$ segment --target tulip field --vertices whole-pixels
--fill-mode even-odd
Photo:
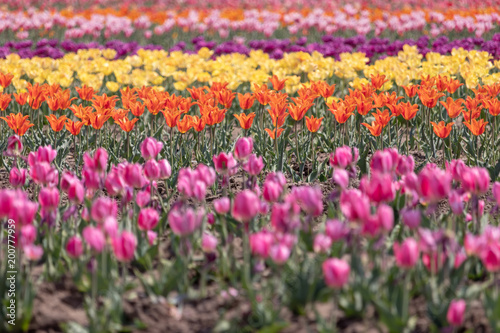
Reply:
[[[71,333],[144,332],[390,332],[500,332],[500,118],[500,1],[330,0],[209,0],[154,0],[143,2],[100,0],[0,0],[0,332],[66,332]]]

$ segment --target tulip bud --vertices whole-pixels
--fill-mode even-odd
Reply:
[[[139,212],[138,219],[138,226],[140,230],[150,230],[154,229],[157,225],[159,221],[159,215],[158,211],[152,208],[144,208]]]
[[[253,141],[251,137],[244,137],[239,139],[238,139],[235,145],[235,149],[234,154],[236,159],[242,161],[240,160],[244,160],[252,153],[253,147]]]
[[[449,323],[453,326],[460,326],[463,324],[464,320],[464,316],[466,308],[466,304],[465,300],[461,299],[455,299],[457,300],[452,300],[449,306],[447,314],[447,319]]]
[[[66,245],[66,251],[70,257],[75,258],[77,258],[81,256],[83,252],[83,244],[81,238],[78,236],[74,236],[70,237]]]
[[[15,188],[24,186],[24,185],[26,181],[26,170],[21,168],[22,169],[19,169],[15,167],[13,167],[10,172],[9,179],[10,184]]]
[[[394,243],[393,247],[394,253],[396,260],[397,266],[404,268],[412,268],[417,263],[419,256],[419,250],[418,243],[412,238],[406,238],[402,244]]]
[[[238,220],[242,222],[248,222],[254,218],[258,214],[260,207],[260,201],[256,194],[249,190],[244,190],[237,194],[235,198],[232,213],[233,217]]]
[[[201,245],[203,251],[207,253],[212,253],[216,252],[217,244],[218,242],[216,237],[210,234],[205,233],[202,238]]]
[[[222,197],[222,198],[214,200],[213,205],[214,203],[214,208],[217,213],[223,215],[228,213],[230,209],[230,199],[227,197]]]
[[[322,267],[323,274],[325,281],[326,285],[332,288],[340,288],[344,286],[348,281],[350,272],[350,268],[349,264],[345,261],[341,259],[334,258],[330,258],[323,262]]]
[[[137,245],[137,241],[135,235],[127,231],[123,231],[121,235],[113,239],[112,242],[113,251],[117,260],[122,262],[126,262],[132,260],[134,256],[135,249]]]

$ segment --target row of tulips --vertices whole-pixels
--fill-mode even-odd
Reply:
[[[28,83],[40,83],[57,84],[65,88],[86,85],[100,92],[116,92],[120,89],[128,86],[139,88],[146,86],[154,86],[156,90],[165,90],[171,92],[184,91],[189,87],[197,87],[218,82],[228,82],[228,88],[244,92],[255,89],[254,83],[261,85],[275,75],[285,80],[285,91],[289,94],[296,93],[305,82],[323,80],[342,86],[346,93],[345,86],[358,88],[367,83],[371,75],[385,75],[389,81],[383,86],[384,90],[395,89],[399,86],[408,85],[417,81],[423,76],[435,76],[442,75],[462,80],[469,89],[477,88],[478,84],[494,84],[500,80],[500,60],[494,60],[492,54],[475,50],[453,49],[450,55],[442,55],[432,52],[427,52],[424,59],[417,46],[404,45],[398,55],[379,59],[371,63],[364,53],[342,53],[339,60],[315,52],[311,54],[304,52],[285,53],[281,59],[273,59],[261,50],[251,51],[248,56],[234,53],[213,58],[214,52],[205,47],[201,48],[196,54],[190,54],[179,51],[169,53],[163,50],[138,50],[136,55],[114,60],[118,52],[111,49],[100,49],[80,50],[76,53],[69,53],[60,59],[41,58],[23,59],[18,55],[10,54],[4,59],[0,59],[0,64],[3,73],[12,73],[13,77],[12,84],[17,90],[26,91]]]
[[[269,37],[283,33],[290,36],[312,34],[331,34],[337,32],[367,35],[420,33],[433,35],[459,33],[468,36],[474,35],[479,37],[492,31],[497,31],[500,18],[498,7],[436,10],[422,9],[385,10],[357,7],[348,5],[329,9],[316,6],[310,10],[285,10],[281,8],[276,10],[258,9],[201,9],[197,7],[179,10],[168,8],[135,9],[122,11],[111,8],[105,9],[91,9],[83,12],[65,9],[61,11],[29,9],[21,11],[1,10],[2,23],[0,31],[10,38],[13,34],[20,39],[56,36],[60,38],[92,40],[98,38],[106,39],[120,37],[140,39],[161,38],[203,33],[218,36],[224,39],[231,35],[246,34]]]
[[[194,160],[208,164],[214,154],[232,148],[232,133],[252,134],[259,138],[256,148],[267,164],[272,165],[279,171],[286,171],[297,181],[307,176],[310,181],[327,179],[327,160],[316,163],[318,153],[326,153],[341,145],[355,145],[361,151],[363,172],[367,170],[367,159],[369,152],[386,147],[396,147],[407,152],[420,151],[425,154],[426,163],[441,160],[442,164],[455,158],[465,158],[469,163],[488,168],[493,178],[498,177],[499,167],[497,146],[499,142],[497,118],[500,113],[500,84],[479,86],[471,91],[458,80],[444,76],[422,77],[419,83],[403,87],[389,93],[382,90],[388,79],[383,75],[372,75],[370,81],[359,89],[349,90],[343,98],[333,97],[336,87],[321,80],[301,87],[296,98],[282,92],[287,80],[272,76],[268,84],[254,85],[254,93],[236,93],[227,88],[227,83],[188,89],[190,97],[158,91],[150,87],[121,89],[119,95],[97,95],[91,87],[76,87],[77,96],[69,89],[64,90],[58,85],[28,85],[28,92],[0,94],[0,109],[6,113],[0,124],[7,124],[14,133],[22,137],[32,151],[42,145],[51,144],[61,149],[61,156],[56,162],[59,168],[69,162],[64,158],[73,151],[72,156],[78,163],[83,159],[77,148],[94,149],[99,146],[106,146],[116,163],[122,158],[136,160],[139,156],[138,142],[149,136],[162,140],[168,139],[169,160],[175,161],[174,170],[191,165]],[[0,83],[7,92],[13,75],[1,74]]]
[[[319,303],[330,302],[333,313],[346,318],[362,318],[369,306],[376,308],[378,324],[391,333],[417,329],[415,317],[408,310],[414,297],[424,297],[431,324],[425,330],[462,327],[469,300],[481,301],[493,331],[498,331],[500,248],[500,230],[497,225],[500,200],[500,183],[491,183],[488,170],[478,167],[467,167],[461,159],[448,162],[445,170],[429,163],[416,173],[413,157],[400,154],[394,148],[376,151],[370,160],[370,173],[358,175],[359,150],[345,146],[338,148],[328,158],[334,190],[325,196],[319,187],[288,185],[283,173],[265,171],[262,156],[256,156],[252,137],[241,137],[235,143],[233,152],[213,155],[212,167],[203,164],[181,169],[174,181],[163,142],[149,137],[140,143],[140,160],[109,165],[109,151],[101,147],[84,155],[81,179],[72,170],[59,170],[54,163],[59,153],[48,145],[28,153],[19,136],[11,136],[4,153],[9,162],[11,189],[0,189],[1,236],[15,235],[18,260],[17,327],[28,330],[31,319],[32,303],[39,281],[32,280],[32,266],[43,265],[43,280],[56,281],[68,275],[84,294],[90,333],[137,329],[123,322],[122,300],[131,289],[140,288],[150,297],[178,295],[172,302],[181,310],[185,298],[205,298],[209,286],[220,292],[241,295],[251,310],[232,325],[254,329],[269,328],[282,318],[284,307],[297,316],[315,313],[318,331],[336,331],[338,317],[323,318],[317,310]],[[242,240],[243,257],[236,254],[237,238]],[[241,176],[241,185],[230,182],[237,174]],[[4,280],[6,262],[2,261],[1,273]],[[6,290],[3,284],[0,290],[2,298]],[[8,318],[2,306],[2,318]]]
[[[173,0],[154,0],[144,4],[126,0],[121,3],[121,8],[114,10],[124,15],[126,15],[137,16],[137,11],[142,10],[181,8],[214,9],[233,9],[242,8],[247,9],[256,8],[261,9],[263,8],[277,10],[289,10],[306,11],[310,8],[318,7],[333,10],[343,7],[346,11],[351,12],[357,9],[362,8],[385,10],[397,9],[406,11],[410,8],[422,8],[442,11],[446,9],[451,10],[483,9],[493,7],[498,7],[498,0],[487,0],[480,3],[470,0],[464,0],[452,2],[446,0],[432,1],[426,0],[422,1],[410,0],[399,1],[359,0],[352,1],[347,4],[343,1],[332,1],[328,0],[314,1],[309,0],[305,1],[301,0],[269,0],[263,1],[241,0],[236,1],[218,0],[212,1],[208,3],[197,0],[187,0],[180,2]],[[116,3],[112,0],[51,0],[47,1],[31,0],[16,1],[12,0],[5,0],[4,3],[9,8],[25,10],[30,7],[43,9],[66,8],[71,8],[78,12],[90,9],[95,11],[101,9],[109,9],[115,7]]]
[[[345,38],[328,35],[321,36],[321,42],[311,38],[303,37],[296,39],[275,39],[253,40],[246,41],[244,37],[236,37],[232,40],[219,43],[204,39],[203,35],[193,38],[189,44],[183,41],[171,46],[172,40],[164,40],[157,44],[140,45],[136,42],[125,42],[118,40],[110,40],[103,44],[94,41],[88,43],[71,41],[66,39],[60,42],[56,39],[40,39],[35,43],[29,39],[17,42],[9,41],[0,47],[0,58],[5,58],[9,53],[17,54],[22,58],[45,57],[56,59],[62,58],[66,53],[76,52],[89,49],[111,49],[116,51],[115,60],[130,55],[136,55],[139,50],[161,50],[166,49],[170,52],[181,51],[188,54],[194,54],[203,48],[207,48],[213,51],[213,58],[224,54],[239,53],[249,55],[251,50],[261,50],[268,54],[274,59],[282,59],[286,53],[297,52],[320,52],[323,56],[334,57],[339,60],[342,53],[362,52],[372,61],[385,56],[394,56],[403,50],[404,45],[413,45],[418,47],[418,52],[424,56],[429,52],[433,52],[441,54],[450,54],[453,49],[478,50],[487,52],[496,60],[500,59],[500,34],[496,33],[490,41],[482,38],[468,38],[449,40],[445,35],[432,40],[427,36],[423,36],[417,39],[408,39],[391,41],[387,38],[376,38],[368,39],[361,35]]]

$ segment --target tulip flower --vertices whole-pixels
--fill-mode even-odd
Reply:
[[[206,253],[212,253],[216,252],[218,242],[216,237],[210,234],[206,233],[204,233],[202,237],[201,244],[202,250]]]
[[[252,113],[251,113],[247,115],[245,113],[235,114],[234,115],[238,120],[240,125],[242,129],[247,130],[251,128],[253,121],[256,115],[253,111]]]
[[[117,260],[122,262],[126,262],[130,261],[134,258],[134,254],[137,244],[137,240],[134,234],[127,231],[123,231],[122,234],[112,239],[112,243],[113,251]]]
[[[488,123],[481,119],[478,122],[476,119],[472,119],[470,122],[466,122],[464,123],[469,129],[473,135],[478,136],[482,135],[484,132]]]
[[[159,221],[160,216],[157,210],[152,208],[145,208],[140,210],[138,217],[138,226],[140,230],[144,230],[146,231],[154,229],[157,225]]]
[[[246,160],[248,156],[252,153],[253,147],[253,139],[250,137],[244,137],[238,139],[235,145],[235,149],[234,154],[235,158],[240,161],[245,160]]]
[[[350,268],[349,264],[345,261],[341,259],[334,258],[330,258],[323,262],[322,267],[323,274],[325,281],[326,285],[332,288],[342,288],[348,281],[350,273]]]
[[[450,303],[446,317],[449,323],[453,326],[458,327],[456,326],[461,326],[464,322],[464,317],[466,308],[466,304],[465,300],[461,299],[455,299],[450,302]]]
[[[411,268],[415,266],[419,258],[419,250],[418,243],[412,238],[408,238],[403,241],[403,244],[395,243],[394,242],[393,249],[396,260],[397,266],[404,268]]]
[[[79,258],[83,253],[83,244],[81,238],[78,236],[73,236],[71,237],[70,237],[66,245],[66,251],[70,257],[75,258]]]
[[[445,125],[445,123],[446,122],[442,121],[437,124],[436,123],[431,121],[430,123],[432,124],[434,133],[439,137],[442,139],[444,139],[448,137],[452,129],[452,127],[454,123],[452,122],[449,123]]]
[[[246,189],[236,195],[233,206],[232,210],[232,214],[234,218],[242,222],[247,223],[251,221],[258,213],[260,208],[260,201],[256,194],[253,191]]]

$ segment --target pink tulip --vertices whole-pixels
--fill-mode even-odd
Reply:
[[[21,198],[13,199],[10,203],[10,209],[9,218],[13,219],[17,223],[22,226],[23,225],[32,224],[36,214],[38,210],[38,204],[31,201],[25,198],[19,197]]]
[[[153,245],[157,237],[157,233],[151,230],[148,230],[147,233],[148,242],[150,245],[151,246]]]
[[[85,153],[83,157],[84,161],[84,167],[94,171],[100,174],[105,171],[106,171],[107,167],[108,154],[106,150],[103,148],[98,148],[95,152],[93,156],[92,157],[89,153]]]
[[[500,244],[497,242],[490,242],[489,244],[485,244],[480,251],[479,255],[487,271],[492,272],[496,272],[500,270]]]
[[[349,184],[349,175],[347,171],[343,169],[334,169],[332,178],[333,182],[343,189],[347,188]]]
[[[106,243],[104,235],[101,230],[95,227],[91,226],[87,226],[83,229],[82,234],[84,239],[91,249],[95,250],[96,252],[100,252],[103,250]]]
[[[151,198],[150,192],[146,190],[141,191],[137,192],[136,198],[136,202],[139,207],[142,208],[144,207],[150,202]]]
[[[33,152],[31,152],[28,156],[28,163],[31,167],[36,164],[44,162],[50,164],[56,158],[57,154],[56,150],[52,149],[51,145],[47,146],[39,147],[37,151]]]
[[[98,191],[101,187],[101,176],[97,170],[96,169],[84,168],[82,171],[82,179],[85,185],[86,189],[93,191]]]
[[[148,159],[144,165],[144,174],[146,178],[150,181],[156,180],[160,179],[160,168],[159,164],[156,160],[152,159],[149,160]]]
[[[152,208],[145,208],[140,210],[138,217],[138,226],[140,230],[150,230],[154,229],[157,225],[159,221],[159,215],[158,211]]]
[[[18,156],[22,153],[23,147],[21,139],[18,135],[13,135],[8,138],[6,151],[6,155],[9,156]]]
[[[286,246],[283,244],[279,243],[272,246],[271,247],[269,253],[270,258],[278,265],[282,265],[285,264],[289,257],[291,253],[290,249]]]
[[[453,180],[460,181],[460,180],[462,176],[462,172],[467,168],[464,162],[463,161],[459,159],[460,160],[445,161],[447,173],[451,174]]]
[[[58,171],[54,168],[47,162],[40,162],[29,166],[30,176],[35,183],[42,185],[47,185],[52,183],[56,183],[58,179]]]
[[[412,238],[406,238],[402,244],[394,243],[393,248],[394,253],[397,265],[403,268],[412,268],[417,263],[419,256],[419,250],[418,243]]]
[[[500,205],[500,182],[495,182],[492,187],[492,191],[493,197],[497,203],[497,205]]]
[[[82,183],[77,179],[75,179],[75,180],[69,187],[67,193],[68,197],[69,198],[67,199],[76,204],[80,204],[82,203],[84,198],[85,190]]]
[[[269,202],[274,202],[278,201],[281,196],[283,192],[283,186],[277,182],[273,180],[266,177],[266,179],[263,186],[263,190],[262,194],[264,199]]]
[[[250,137],[243,137],[239,139],[238,139],[235,145],[235,149],[234,154],[235,158],[240,161],[244,160],[252,153],[253,147],[253,139]]]
[[[347,190],[342,192],[340,199],[340,208],[345,217],[349,220],[353,222],[357,221],[361,222],[367,219],[370,214],[370,203],[368,197],[358,190],[354,189],[352,190]]]
[[[403,223],[411,229],[417,229],[421,222],[421,214],[419,210],[413,209],[405,209],[401,211],[401,214],[403,222]]]
[[[212,253],[216,252],[218,242],[216,237],[210,234],[206,233],[204,233],[202,238],[201,243],[202,250],[206,253]]]
[[[10,190],[2,189],[0,189],[0,220],[1,220],[9,216],[11,212],[15,199],[15,192]]]
[[[109,216],[104,221],[102,225],[104,231],[107,237],[111,238],[111,239],[115,238],[118,234],[118,222],[115,217]]]
[[[228,213],[230,209],[230,199],[227,197],[222,197],[222,198],[214,200],[213,205],[214,203],[214,208],[217,213],[223,215]]]
[[[134,254],[137,244],[137,240],[134,234],[128,231],[123,231],[121,235],[116,237],[112,239],[112,243],[113,251],[117,260],[122,262],[126,262],[130,261],[134,258]]]
[[[159,142],[155,139],[150,137],[148,137],[141,143],[140,148],[141,153],[142,157],[146,160],[155,159],[163,147],[163,143]]]
[[[160,170],[160,174],[159,178],[162,179],[166,179],[170,178],[172,172],[170,164],[167,159],[163,159],[158,161],[159,168]]]
[[[325,226],[325,232],[328,237],[334,242],[341,240],[347,235],[348,231],[348,229],[344,223],[338,220],[327,220]]]
[[[352,165],[356,163],[359,156],[359,153],[356,147],[353,149],[347,146],[343,146],[336,149],[336,151],[330,155],[330,165],[335,168],[335,167],[344,169],[348,166]],[[353,150],[354,152],[354,159],[353,156]]]
[[[64,171],[61,177],[60,183],[60,187],[63,192],[67,192],[71,184],[76,180],[78,180],[78,178],[72,173],[66,170],[67,171]]]
[[[24,254],[24,255],[28,260],[33,261],[37,261],[42,257],[44,252],[42,247],[33,244],[29,244],[31,245],[28,245],[23,248]]]
[[[233,217],[238,220],[246,223],[253,219],[258,213],[260,208],[260,201],[256,194],[252,191],[247,189],[237,194],[234,201],[232,212]]]
[[[218,156],[214,155],[213,157],[213,161],[215,169],[219,174],[226,175],[231,175],[235,173],[236,171],[235,166],[236,168],[236,161],[231,153],[225,154],[227,153],[221,152]]]
[[[20,231],[21,233],[21,244],[24,246],[31,244],[33,244],[36,239],[37,234],[37,230],[35,226],[31,224],[29,224],[21,227]]]
[[[385,202],[389,202],[395,199],[395,186],[392,181],[392,177],[389,173],[385,173],[373,172],[370,178],[364,176],[361,181],[360,188],[370,199],[371,201],[376,203]]]
[[[111,196],[122,195],[125,193],[125,188],[126,184],[124,178],[123,180],[122,172],[121,170],[114,166],[113,166],[111,170],[107,175],[106,179],[105,184],[106,189]]]
[[[251,250],[252,254],[260,257],[264,259],[268,257],[270,252],[271,246],[273,242],[273,235],[269,232],[264,230],[250,235],[249,240]]]
[[[460,181],[461,179],[462,186],[465,191],[476,194],[480,194],[485,193],[488,189],[490,181],[490,177],[488,172],[485,168],[475,167],[470,168],[466,166],[461,173]]]
[[[286,202],[284,203],[276,203],[272,206],[271,217],[271,223],[273,227],[276,231],[283,232],[290,232],[297,229],[300,225],[300,207],[295,203]]]
[[[143,175],[142,167],[138,164],[137,163],[131,164],[130,163],[125,166],[123,173],[123,177],[126,183],[127,184],[131,187],[136,188],[136,189],[144,187],[146,183],[146,180]]]
[[[117,214],[117,206],[116,201],[107,197],[100,197],[95,199],[92,205],[90,215],[93,220],[101,224],[107,217],[111,216],[116,218]]]
[[[379,150],[375,152],[371,160],[370,165],[372,172],[383,173],[392,173],[397,165],[397,161],[399,156],[396,150],[395,152],[391,149],[386,149],[382,151]]]
[[[319,216],[323,213],[323,208],[322,193],[319,187],[302,186],[300,187],[293,187],[291,194],[297,201],[302,210],[308,214],[314,216]]]
[[[248,159],[243,165],[243,169],[250,175],[255,176],[259,175],[262,170],[264,167],[262,156],[257,157],[255,154],[250,154],[252,155],[249,155]]]
[[[203,164],[198,164],[198,165],[195,171],[196,178],[201,181],[203,181],[206,185],[208,187],[212,186],[215,182],[216,178],[216,174],[214,169]]]
[[[396,171],[399,175],[403,176],[414,171],[414,167],[415,163],[412,155],[408,156],[401,155],[399,158],[397,166]]]
[[[461,299],[454,299],[456,300],[452,300],[449,306],[447,314],[447,321],[453,326],[458,327],[456,326],[461,326],[464,322],[464,317],[466,308],[466,304],[465,300]]]
[[[13,167],[10,171],[9,177],[9,181],[12,186],[16,188],[24,186],[25,182],[26,182],[26,169],[22,169],[24,168],[19,169],[15,167]]]
[[[378,206],[376,215],[379,222],[378,223],[381,228],[387,232],[391,231],[393,227],[394,223],[394,213],[393,208],[385,204],[382,204]]]
[[[461,195],[456,191],[452,191],[449,195],[448,200],[452,213],[456,215],[462,215],[464,211],[464,203],[462,195]]]
[[[313,248],[314,252],[319,253],[326,253],[329,251],[332,244],[332,241],[330,237],[324,234],[317,234],[314,239],[313,246]]]
[[[168,219],[171,228],[174,233],[175,234],[182,237],[189,236],[197,229],[201,226],[205,213],[205,211],[201,208],[195,211],[193,208],[189,207],[185,208],[181,207],[175,207],[169,212]]]
[[[46,211],[53,211],[57,209],[59,202],[60,197],[58,189],[54,187],[45,187],[40,190],[40,192],[38,197],[41,207]]]
[[[459,251],[455,254],[454,267],[456,269],[458,269],[467,258],[465,251],[463,251],[463,249]]]
[[[441,170],[436,168],[432,169],[429,165],[420,172],[418,176],[418,180],[417,189],[419,193],[426,201],[431,202],[436,202],[447,197],[450,191],[451,187],[451,175]]]
[[[66,245],[66,251],[70,257],[75,258],[76,258],[80,257],[83,253],[83,244],[81,238],[78,236],[74,236],[70,237]]]
[[[205,183],[199,180],[197,180],[194,185],[193,190],[193,197],[197,199],[198,201],[202,201],[205,200],[207,187]]]
[[[341,288],[348,282],[350,273],[350,268],[349,264],[345,261],[341,259],[334,258],[330,258],[323,262],[322,267],[323,274],[325,281],[326,285],[332,288]]]

